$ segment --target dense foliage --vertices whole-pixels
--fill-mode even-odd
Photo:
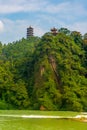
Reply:
[[[27,39],[22,39],[18,41],[4,45],[0,42],[0,109],[29,109],[52,110],[58,110],[87,111],[87,105],[86,100],[87,102],[87,34],[85,34],[83,38],[80,32],[74,31],[72,32],[65,28],[61,28],[56,36],[53,35],[49,32],[45,34],[40,38],[36,37],[31,37]]]

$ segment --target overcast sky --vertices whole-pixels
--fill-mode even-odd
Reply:
[[[79,31],[83,34],[87,32],[87,0],[0,0],[0,40],[2,43],[6,43],[15,41],[21,39],[22,37],[26,38],[26,28],[31,25],[33,28],[34,26],[34,32],[36,36],[42,36],[45,32],[49,32],[50,30],[50,28],[54,27],[58,28],[65,27],[71,30],[72,31],[77,30],[75,31]]]

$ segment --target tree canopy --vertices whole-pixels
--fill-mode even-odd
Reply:
[[[83,111],[87,111],[87,102],[86,104],[87,98],[87,47],[86,40],[87,34],[85,34],[83,38],[80,32],[75,31],[71,32],[66,28],[61,28],[56,36],[53,35],[49,32],[43,35],[41,38],[37,37],[30,37],[27,39],[22,38],[21,40],[10,43],[4,46],[1,42],[0,45],[0,109],[24,109],[57,110]]]

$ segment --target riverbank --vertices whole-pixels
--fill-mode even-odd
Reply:
[[[69,119],[83,122],[87,122],[87,115],[85,114],[78,115],[74,116],[57,116],[43,115],[21,115],[7,114],[0,114],[0,117],[7,117],[20,118],[38,118],[36,119],[41,118],[39,119],[45,118],[43,119],[47,118],[60,119]]]

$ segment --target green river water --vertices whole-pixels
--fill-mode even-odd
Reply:
[[[87,130],[87,123],[85,122],[81,122],[68,119],[69,120],[63,119],[34,119],[24,118],[20,118],[16,117],[18,118],[8,117],[0,117],[0,130]]]

